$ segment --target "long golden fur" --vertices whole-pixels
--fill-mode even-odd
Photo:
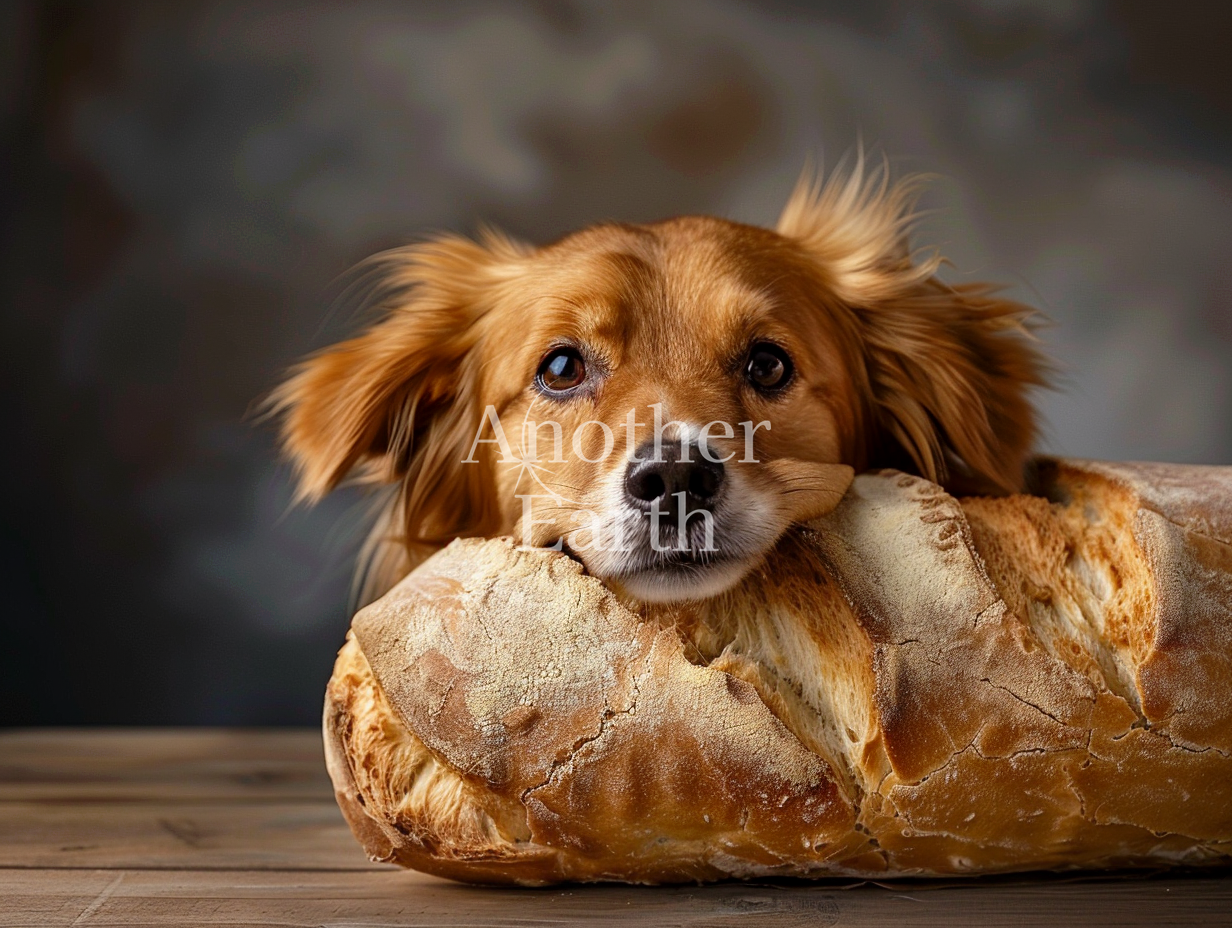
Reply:
[[[596,464],[597,421],[620,433],[628,411],[660,408],[687,433],[694,423],[774,422],[754,435],[757,463],[791,460],[862,470],[887,467],[909,470],[963,494],[1003,494],[1021,489],[1024,461],[1038,430],[1028,390],[1044,382],[1045,367],[1027,330],[1032,311],[983,284],[948,285],[937,278],[940,255],[913,253],[907,245],[918,182],[890,183],[885,166],[865,171],[861,158],[852,171],[821,181],[802,179],[773,231],[709,217],[682,217],[648,225],[601,224],[536,249],[487,230],[475,241],[449,235],[375,256],[370,301],[381,315],[367,330],[304,361],[271,397],[304,500],[317,500],[347,478],[394,489],[373,536],[365,599],[383,592],[426,555],[455,536],[521,535],[539,545],[568,537],[570,550],[583,550],[577,513],[593,512],[615,525],[619,475],[650,424],[639,422]],[[734,581],[774,543],[786,526],[770,512],[781,487],[752,465],[730,461],[726,509],[716,515],[722,537],[731,537],[733,567],[712,585],[681,581],[655,597],[697,598]],[[751,342],[780,344],[795,364],[790,388],[770,397],[749,389],[740,372]],[[592,382],[565,401],[536,388],[536,366],[559,344],[578,346]],[[527,424],[545,417],[563,429],[562,455],[526,463],[527,428],[509,429],[508,450],[480,437],[489,406],[505,424]],[[603,552],[578,555],[595,574],[619,577],[620,558]],[[711,569],[705,558],[688,566],[695,575]]]

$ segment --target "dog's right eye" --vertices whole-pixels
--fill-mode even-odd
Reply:
[[[768,394],[777,393],[785,388],[791,381],[794,369],[790,356],[783,348],[776,344],[768,342],[759,342],[753,346],[749,353],[745,373],[750,384],[761,393]]]
[[[572,347],[562,347],[551,350],[541,361],[536,377],[536,384],[545,392],[551,394],[564,393],[580,385],[586,378],[585,364],[579,352]]]

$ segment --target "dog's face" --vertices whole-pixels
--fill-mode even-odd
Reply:
[[[595,574],[644,600],[709,597],[731,585],[767,552],[800,509],[792,496],[837,503],[849,481],[857,398],[846,357],[827,308],[814,298],[823,283],[802,255],[775,233],[712,219],[690,218],[644,227],[605,226],[587,230],[526,258],[523,282],[492,311],[493,336],[482,347],[480,402],[496,411],[507,448],[500,448],[491,417],[475,431],[495,460],[495,496],[501,511],[501,530],[536,545],[562,544]],[[782,469],[786,461],[814,464],[807,489]]]
[[[353,470],[372,483],[394,484],[399,494],[379,529],[387,549],[372,592],[396,582],[418,553],[460,534],[510,534],[531,545],[560,545],[611,585],[645,601],[709,598],[734,584],[772,548],[787,526],[836,506],[856,469],[897,465],[942,480],[947,471],[978,492],[1015,489],[1034,426],[1025,390],[1040,379],[1040,361],[1021,336],[1022,306],[993,299],[987,287],[946,288],[931,276],[935,263],[913,264],[901,243],[905,192],[857,180],[797,193],[776,232],[698,216],[643,226],[602,225],[534,250],[490,234],[482,244],[449,238],[383,256],[375,298],[387,315],[366,333],[308,360],[274,397],[285,414],[284,439],[299,467],[304,495],[319,496]]]

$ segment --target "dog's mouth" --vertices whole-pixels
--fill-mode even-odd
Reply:
[[[604,579],[636,598],[645,602],[667,602],[710,598],[727,590],[742,578],[751,565],[753,558],[722,552],[673,551],[657,553],[652,557],[639,558]]]
[[[655,550],[648,544],[623,551],[618,558],[595,558],[592,552],[574,551],[563,537],[559,543],[563,553],[580,562],[593,574],[612,586],[643,602],[670,602],[706,599],[726,591],[736,584],[758,559],[760,552],[730,550],[722,547]]]
[[[672,511],[637,509],[627,505],[612,507],[595,532],[562,539],[564,551],[583,563],[589,572],[623,594],[643,602],[672,602],[709,599],[732,589],[772,548],[789,522],[782,517],[777,496],[733,485],[722,498],[711,502],[703,512],[694,507],[680,515]],[[579,538],[586,543],[575,548],[568,542]]]
[[[619,556],[593,565],[594,572],[606,582],[645,602],[663,602],[709,598],[725,591],[738,582],[761,553],[761,546],[750,548],[720,530],[715,537],[688,530],[683,537],[676,533],[661,534],[657,544],[651,541],[650,533],[640,533]],[[584,562],[595,558],[581,558]]]

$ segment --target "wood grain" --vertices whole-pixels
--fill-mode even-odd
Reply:
[[[363,870],[381,866],[369,862],[331,799],[313,802],[108,803],[0,803],[0,867],[51,867],[294,870]]]
[[[884,887],[838,881],[807,885],[734,884],[650,889],[610,886],[541,890],[494,889],[464,886],[367,862],[342,822],[322,767],[320,737],[313,731],[0,731],[0,926],[340,926],[523,926],[544,924],[684,926],[1061,925],[1232,925],[1232,876],[1227,874],[1071,879],[1044,876],[964,883],[917,882]]]
[[[325,770],[320,735],[312,730],[261,729],[243,730],[193,729],[134,730],[83,729],[0,731],[0,800],[113,801],[151,800],[244,801],[332,799],[332,788]]]
[[[456,885],[411,872],[327,874],[113,871],[0,870],[0,898],[7,900],[0,926],[59,925],[124,926],[164,925],[405,926],[521,926],[545,924],[679,926],[921,926],[1120,925],[1191,926],[1197,924],[1228,924],[1232,916],[1232,886],[1219,879],[1172,879],[1135,882],[1070,883],[1037,881],[931,889],[926,885],[903,889],[727,885],[679,888],[596,887],[548,890],[486,889]]]

